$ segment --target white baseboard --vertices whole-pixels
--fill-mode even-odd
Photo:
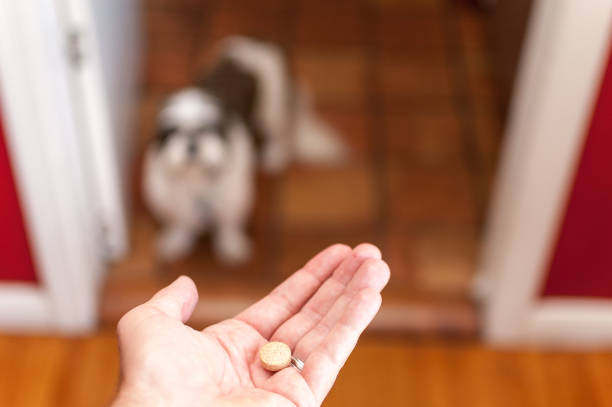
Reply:
[[[549,348],[564,349],[577,349],[610,348],[612,341],[612,302],[602,299],[551,298],[539,301],[533,305],[524,319],[522,325],[513,336],[505,334],[498,335],[494,332],[488,336],[489,341],[496,345],[502,346],[529,345],[545,346]]]
[[[3,332],[10,331],[35,331],[48,330],[52,327],[51,308],[48,296],[42,288],[33,284],[13,283],[2,283],[0,286],[0,328]]]

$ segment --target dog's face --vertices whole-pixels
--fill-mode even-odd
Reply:
[[[221,170],[227,154],[227,147],[221,120],[222,113],[216,101],[197,89],[187,89],[171,96],[161,111],[159,117],[157,140],[158,156],[168,170],[175,172],[196,172],[209,176],[213,176]]]

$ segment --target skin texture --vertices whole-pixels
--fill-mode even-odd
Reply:
[[[360,335],[376,314],[381,304],[381,291],[388,282],[390,272],[378,249],[370,244],[362,244],[353,249],[344,245],[334,245],[321,252],[265,297],[233,318],[197,331],[184,324],[192,313],[198,298],[193,280],[183,276],[156,294],[152,299],[128,312],[117,325],[121,352],[122,384],[114,406],[294,406],[302,407],[319,406],[331,388],[339,371],[355,346]],[[289,345],[294,355],[305,362],[302,373],[291,366],[274,373],[265,370],[259,362],[258,351],[267,341],[280,341]]]

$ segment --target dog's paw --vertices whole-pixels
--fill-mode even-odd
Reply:
[[[192,249],[194,241],[194,237],[190,232],[174,229],[162,231],[158,236],[156,243],[156,250],[159,260],[166,262],[172,262],[186,256]]]
[[[279,144],[272,144],[265,147],[262,154],[262,167],[265,172],[269,174],[277,174],[284,170],[288,165],[290,160],[289,151],[283,146]]]
[[[252,250],[251,243],[248,237],[239,232],[221,232],[216,235],[214,243],[215,252],[220,261],[227,264],[236,265],[247,262],[251,258]]]

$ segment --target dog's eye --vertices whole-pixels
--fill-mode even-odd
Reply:
[[[166,143],[170,136],[178,130],[178,127],[174,126],[159,126],[157,132],[156,141],[157,141],[159,148],[163,147],[165,143]]]

